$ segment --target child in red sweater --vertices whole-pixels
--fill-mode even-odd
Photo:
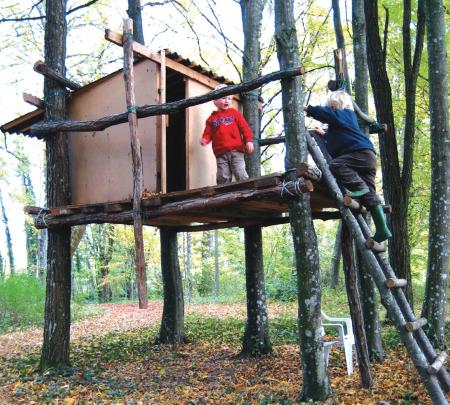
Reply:
[[[212,142],[212,147],[217,163],[217,184],[222,184],[231,182],[233,174],[237,181],[247,179],[248,175],[245,168],[244,152],[251,154],[254,148],[251,129],[242,114],[232,107],[232,95],[213,100],[218,111],[214,111],[207,120],[205,128],[200,143],[204,146]],[[216,89],[227,87],[224,85],[218,85]]]

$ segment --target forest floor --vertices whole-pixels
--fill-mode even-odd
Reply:
[[[44,403],[67,404],[173,404],[192,405],[215,404],[296,404],[301,385],[299,347],[291,341],[295,335],[295,311],[294,307],[269,306],[271,327],[277,331],[272,340],[274,347],[273,354],[256,359],[239,359],[240,341],[245,325],[245,306],[212,304],[186,306],[186,335],[190,343],[176,346],[154,344],[162,313],[162,302],[150,302],[147,310],[139,310],[135,304],[101,304],[102,314],[74,323],[71,330],[71,353],[72,367],[64,370],[50,370],[42,374],[37,371],[42,340],[42,329],[35,328],[0,336],[0,404],[39,404]],[[372,365],[374,384],[371,389],[362,389],[358,370],[347,377],[343,353],[338,349],[332,351],[328,371],[333,392],[326,404],[424,404],[431,403],[413,365],[408,359],[402,346],[396,344],[395,330],[391,337],[391,344],[386,346],[386,357],[384,363]]]

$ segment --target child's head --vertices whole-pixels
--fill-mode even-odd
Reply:
[[[333,109],[348,109],[353,111],[354,110],[352,100],[350,96],[343,90],[338,90],[329,94],[327,101],[327,106]]]
[[[215,105],[219,111],[224,111],[231,107],[232,107],[232,97],[233,96],[229,95],[213,101]],[[223,84],[219,84],[221,85],[216,86],[214,90],[216,90],[227,87],[227,86]]]

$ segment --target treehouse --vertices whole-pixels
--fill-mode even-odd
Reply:
[[[186,227],[203,224],[211,228],[287,222],[287,203],[290,193],[283,184],[283,173],[278,173],[227,185],[216,186],[216,163],[210,145],[204,147],[199,144],[206,120],[215,107],[211,101],[180,109],[173,113],[139,118],[138,133],[141,148],[144,224]],[[93,130],[81,132],[67,131],[69,150],[70,184],[71,202],[65,207],[49,207],[43,212],[50,214],[43,224],[37,216],[35,225],[45,228],[54,219],[70,225],[94,222],[132,223],[131,205],[133,193],[133,166],[129,127],[126,121],[102,130]],[[219,83],[232,83],[171,51],[155,53],[134,42],[133,51],[139,57],[133,61],[135,106],[160,105],[203,95],[212,91]],[[64,85],[73,90],[68,97],[68,121],[87,121],[122,113],[127,110],[123,73],[122,69],[82,87],[71,82]],[[31,126],[43,122],[44,110],[38,99],[23,96],[39,108],[3,125],[2,130],[6,133],[19,133],[40,138],[47,136],[32,133]],[[322,212],[323,208],[336,207],[321,185],[317,184],[312,196],[312,207],[317,218],[339,217],[337,212]],[[120,44],[120,35],[106,31],[107,39]],[[303,191],[312,192],[315,188],[309,180],[302,185]],[[41,62],[35,65],[35,70],[44,74],[45,65]],[[235,109],[240,107],[239,96],[234,96]],[[308,170],[307,165],[300,169],[299,176],[303,176]],[[27,209],[29,213],[36,214],[32,207]],[[98,213],[106,214],[99,219]],[[75,217],[71,214],[82,214]]]

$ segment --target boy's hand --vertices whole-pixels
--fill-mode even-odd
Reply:
[[[202,146],[205,146],[209,143],[203,138],[201,138],[200,143]]]
[[[254,146],[252,142],[247,142],[246,145],[246,151],[248,154],[252,154],[254,150]]]
[[[320,136],[322,137],[325,136],[325,131],[320,127],[316,127],[314,128],[314,132],[315,132]]]

